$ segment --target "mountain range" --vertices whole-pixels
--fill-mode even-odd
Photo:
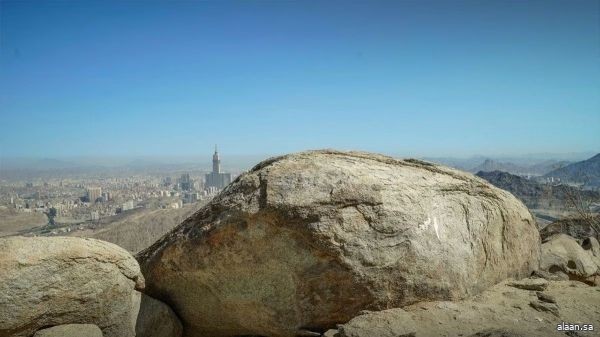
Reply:
[[[520,175],[542,175],[562,167],[567,166],[570,162],[566,161],[548,160],[528,166],[519,165],[509,162],[501,162],[490,159],[486,159],[483,163],[469,170],[474,173],[482,171],[485,172],[502,171]]]
[[[563,208],[567,205],[568,194],[579,195],[586,200],[594,202],[600,201],[600,192],[581,190],[579,188],[563,184],[557,185],[543,184],[531,179],[527,179],[523,177],[509,173],[500,171],[495,171],[489,172],[479,171],[476,175],[486,180],[495,186],[510,192],[522,201],[530,208],[544,208],[548,209]]]
[[[573,163],[568,165],[551,171],[545,174],[546,177],[560,178],[563,181],[578,183],[583,184],[583,186],[591,188],[596,187],[600,187],[600,153],[584,161]]]

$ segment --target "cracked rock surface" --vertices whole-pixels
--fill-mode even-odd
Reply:
[[[534,220],[525,206],[513,196],[468,173],[416,160],[400,160],[369,153],[323,150],[298,153],[266,160],[238,178],[208,204],[138,256],[147,284],[147,293],[171,306],[182,321],[186,337],[252,335],[275,336],[293,336],[302,329],[325,331],[356,316],[362,309],[381,310],[431,300],[454,300],[477,294],[508,277],[521,278],[529,275],[539,265],[540,239]]]
[[[51,326],[74,323],[94,324],[101,329],[105,337],[129,337],[135,335],[135,321],[138,313],[140,293],[135,290],[144,288],[144,280],[136,260],[125,250],[113,244],[97,240],[65,237],[43,237],[38,238],[13,237],[0,239],[0,336],[30,336],[39,329]]]

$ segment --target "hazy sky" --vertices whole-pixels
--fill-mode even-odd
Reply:
[[[193,154],[210,152],[216,142],[224,152],[238,154],[277,153],[327,147],[419,155],[518,154],[532,152],[596,151],[600,149],[600,1],[377,1],[367,2],[325,1],[277,2],[79,1],[0,1],[0,156],[130,155]]]

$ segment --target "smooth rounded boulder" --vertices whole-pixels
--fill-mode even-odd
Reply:
[[[0,337],[32,336],[37,330],[48,327],[69,324],[94,324],[101,329],[105,337],[128,337],[135,336],[135,322],[139,308],[140,294],[136,289],[144,288],[144,279],[140,272],[138,263],[127,251],[111,243],[90,239],[63,237],[38,237],[32,238],[12,237],[0,239]]]
[[[237,336],[242,335],[293,336],[300,331],[324,331],[355,316],[363,309],[378,310],[397,307],[420,301],[457,299],[476,294],[508,277],[521,278],[529,275],[539,265],[540,239],[535,223],[528,209],[512,195],[468,173],[416,160],[399,160],[376,154],[324,150],[299,153],[268,159],[236,179],[208,204],[138,256],[147,284],[147,293],[171,306],[182,320],[185,336]]]

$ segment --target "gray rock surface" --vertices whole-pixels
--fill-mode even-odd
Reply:
[[[513,196],[468,173],[416,160],[398,160],[375,154],[324,150],[300,153],[266,160],[238,178],[206,206],[137,257],[148,282],[147,293],[170,304],[181,319],[187,336],[224,336],[247,335],[292,336],[301,328],[327,329],[352,318],[362,309],[386,309],[426,300],[457,299],[476,294],[507,277],[521,278],[529,275],[539,264],[539,234],[530,212]]]
[[[144,288],[144,280],[136,260],[125,250],[113,244],[97,240],[63,237],[26,238],[22,237],[0,238],[0,337],[31,336],[36,331],[44,327],[74,323],[87,323],[94,324],[101,328],[105,337],[132,337],[135,333],[134,329],[139,307],[139,293],[134,290]]]
[[[91,324],[68,324],[66,325],[61,325],[39,330],[35,333],[33,337],[103,337],[102,332],[98,326]]]
[[[162,302],[142,293],[140,308],[136,324],[136,337],[178,337],[182,336],[183,330],[182,324],[170,307]]]
[[[415,337],[417,328],[410,314],[402,309],[397,308],[368,313],[356,317],[339,327],[339,337],[371,337],[375,336],[380,337]]]
[[[569,280],[569,276],[565,273],[559,270],[552,273],[542,270],[533,271],[532,278],[541,278],[545,279],[549,281],[564,281]]]
[[[535,300],[530,302],[530,306],[536,310],[538,311],[545,312],[549,312],[558,317],[560,317],[559,313],[559,309],[557,305],[555,303],[551,303]]]
[[[556,303],[556,299],[551,295],[544,293],[540,291],[537,291],[536,294],[537,297],[540,301],[548,303]]]
[[[523,280],[509,282],[508,285],[517,288],[525,290],[538,291],[543,291],[547,287],[549,283],[546,279],[540,278],[528,278],[526,279],[521,279]]]

